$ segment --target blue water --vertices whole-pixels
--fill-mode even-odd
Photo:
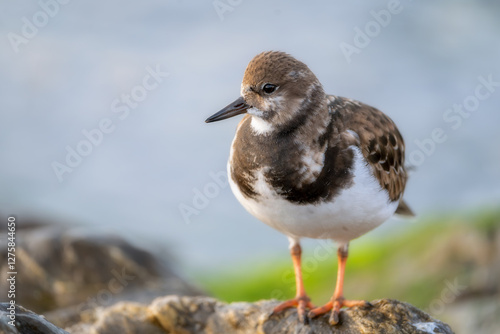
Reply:
[[[480,79],[500,82],[500,5],[493,1],[399,1],[332,1],[316,2],[290,1],[232,1],[219,16],[212,1],[72,1],[54,7],[54,1],[12,1],[0,3],[0,210],[1,214],[35,215],[117,232],[144,246],[166,248],[189,270],[230,263],[269,254],[286,254],[287,241],[282,235],[257,221],[242,208],[225,185],[213,183],[210,173],[223,172],[238,119],[207,125],[204,119],[238,97],[241,78],[248,61],[257,53],[270,49],[286,51],[307,63],[330,93],[357,99],[380,108],[395,120],[406,140],[408,153],[413,152],[417,168],[412,172],[405,198],[418,214],[500,204],[500,87],[480,88],[483,100],[473,98]],[[192,206],[196,191],[207,191],[212,198],[201,201],[187,224],[178,208]],[[66,166],[67,149],[83,151],[87,156],[71,160],[74,167]],[[461,114],[445,111],[465,102],[472,111]],[[167,74],[155,81],[146,75],[157,68]],[[84,130],[94,134],[95,145],[85,144]],[[378,234],[405,223],[394,221],[381,228]],[[347,58],[342,49],[348,45],[358,48]],[[54,171],[54,165],[68,167],[59,170],[62,183]],[[137,97],[128,103],[124,94]],[[102,138],[92,130],[101,127]],[[51,15],[40,13],[46,7]],[[26,21],[39,31],[30,30]],[[420,148],[415,142],[428,143]]]

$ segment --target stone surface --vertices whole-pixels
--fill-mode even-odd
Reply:
[[[0,333],[63,333],[61,327],[72,333],[221,333],[313,333],[333,332],[350,333],[367,332],[446,333],[451,331],[446,325],[433,319],[410,305],[390,300],[378,301],[373,309],[354,309],[342,311],[340,326],[330,327],[325,318],[315,320],[307,326],[297,324],[295,309],[266,320],[265,316],[277,302],[273,301],[225,304],[210,298],[195,298],[178,296],[203,294],[174,270],[175,266],[168,256],[158,257],[108,233],[93,233],[51,224],[41,225],[33,222],[18,226],[17,264],[18,268],[16,302],[44,316],[39,316],[21,307],[16,310],[18,325],[24,325],[21,330],[7,325],[8,317],[0,319]],[[425,286],[412,284],[411,278],[425,266],[425,274],[434,278],[442,288],[433,294],[434,298],[429,304],[419,304],[435,317],[449,323],[457,333],[471,333],[482,334],[497,333],[500,326],[500,280],[500,220],[496,219],[482,229],[473,226],[454,224],[452,233],[434,235],[428,248],[419,248],[418,256],[404,266],[404,276],[397,276],[397,269],[390,273],[406,285]],[[5,291],[6,249],[0,226],[0,291]],[[407,255],[403,254],[394,258],[391,268],[399,268]],[[377,280],[375,285],[367,288],[377,291],[377,295],[391,295],[379,288],[382,280]],[[450,296],[449,284],[460,287]],[[350,280],[350,286],[363,285]]]
[[[5,334],[67,334],[69,333],[57,327],[39,315],[19,306],[15,306],[15,315],[14,326],[9,324],[11,311],[8,307],[11,306],[7,303],[0,303],[0,333]]]
[[[97,334],[120,333],[176,333],[180,334],[195,333],[237,333],[241,334],[248,333],[346,333],[408,333],[453,333],[449,326],[433,318],[409,304],[386,299],[373,302],[373,307],[347,309],[342,311],[340,324],[332,327],[328,322],[328,315],[311,320],[309,324],[303,325],[297,321],[296,310],[291,309],[275,316],[269,316],[271,310],[280,302],[273,300],[254,303],[238,303],[226,304],[209,297],[183,297],[172,295],[156,299],[148,306],[135,303],[123,302],[105,309],[99,309],[76,325],[65,329],[73,334],[93,333]]]
[[[181,278],[169,264],[119,238],[109,235],[92,235],[55,226],[34,227],[18,232],[17,263],[18,274],[16,285],[23,288],[17,291],[16,302],[34,307],[36,312],[45,312],[46,319],[22,307],[16,307],[16,327],[9,325],[7,303],[0,304],[0,333],[14,334],[47,333],[95,334],[128,333],[160,334],[167,333],[370,333],[453,333],[449,326],[433,318],[411,305],[393,300],[381,300],[373,302],[374,307],[346,309],[342,311],[339,325],[332,327],[328,322],[328,315],[312,320],[307,326],[298,322],[295,308],[269,318],[270,311],[280,302],[274,300],[251,303],[244,302],[228,304],[206,297],[185,296],[201,294],[201,292]],[[0,275],[8,271],[2,267]],[[0,258],[7,255],[0,252]]]
[[[18,274],[16,278],[16,303],[36,312],[45,315],[47,319],[61,327],[75,323],[85,311],[110,306],[120,301],[133,301],[147,304],[157,297],[170,294],[191,295],[203,295],[205,294],[178,274],[172,261],[166,256],[161,259],[151,253],[133,245],[121,238],[108,233],[91,232],[76,228],[71,228],[50,224],[41,224],[31,223],[24,227],[20,224],[17,232],[16,267]],[[0,232],[0,291],[6,291],[7,255],[6,238]]]

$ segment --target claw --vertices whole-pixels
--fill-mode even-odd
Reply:
[[[331,311],[329,319],[329,323],[332,325],[337,325],[340,320],[340,309],[343,307],[365,307],[371,305],[371,303],[364,301],[360,301],[346,300],[342,297],[338,297],[338,298],[325,304],[324,306],[311,310],[308,315],[311,318],[313,318]]]
[[[306,314],[305,311],[301,312],[298,310],[298,320],[301,324],[306,325],[308,325],[309,321],[309,319]]]
[[[306,314],[306,310],[307,308],[311,309],[315,307],[310,301],[309,297],[305,296],[301,296],[284,302],[276,306],[273,310],[270,315],[274,315],[288,308],[296,307],[297,309],[298,319],[300,323],[304,324],[308,324],[308,318]]]
[[[329,323],[334,326],[338,324],[340,320],[339,319],[340,311],[338,310],[332,310],[331,315],[330,313]]]

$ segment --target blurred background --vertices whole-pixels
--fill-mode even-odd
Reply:
[[[500,201],[500,20],[500,2],[487,0],[473,1],[304,1],[94,1],[4,1],[0,6],[0,220],[15,214],[21,226],[24,217],[58,222],[85,230],[114,233],[143,248],[173,257],[179,270],[210,293],[227,300],[292,297],[287,238],[253,218],[239,205],[228,187],[225,172],[230,145],[238,119],[207,125],[203,120],[239,96],[239,87],[246,65],[255,54],[267,50],[284,50],[307,64],[323,84],[327,93],[354,98],[381,109],[396,122],[407,143],[407,162],[414,167],[404,196],[418,217],[410,220],[394,219],[352,244],[352,271],[350,276],[348,262],[347,284],[363,298],[397,297],[427,310],[453,326],[453,315],[446,315],[463,291],[437,311],[436,301],[457,277],[467,277],[459,283],[477,295],[484,285],[496,293],[498,276],[488,270],[499,264],[498,209]],[[326,301],[334,290],[335,256],[319,261],[315,250],[329,246],[310,239],[303,244],[311,263],[309,283],[320,301]],[[394,269],[418,279],[428,271],[438,273],[392,295],[386,279]],[[484,246],[492,244],[475,258],[482,266],[478,278],[471,274],[476,270],[469,257],[463,263],[459,255]],[[498,318],[500,304],[497,294],[479,314]],[[399,277],[396,284],[403,286],[411,278]],[[374,275],[371,285],[358,276]],[[445,262],[433,263],[439,252]],[[392,265],[381,265],[390,256]]]

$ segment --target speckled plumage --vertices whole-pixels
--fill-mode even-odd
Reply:
[[[268,136],[256,135],[251,126],[253,114],[246,116],[240,123],[240,138],[235,149],[233,180],[239,185],[246,196],[255,197],[251,184],[254,179],[253,171],[267,165],[275,166],[266,173],[269,180],[285,198],[298,203],[312,203],[322,200],[329,200],[336,192],[335,188],[348,184],[351,153],[344,151],[349,144],[359,146],[383,189],[387,190],[392,201],[400,200],[406,184],[407,175],[404,165],[404,142],[397,128],[390,118],[378,110],[360,102],[340,97],[325,94],[320,83],[306,65],[285,53],[271,51],[261,53],[252,59],[246,69],[242,83],[242,95],[249,106],[261,105],[268,106],[270,110],[260,110],[260,118],[273,126],[274,130]],[[287,105],[270,106],[265,95],[259,93],[259,88],[268,81],[276,84],[285,92],[280,101],[286,101]],[[326,156],[324,163],[327,167],[323,172],[319,171],[309,172],[301,157],[309,151],[323,151]],[[281,108],[284,112],[275,112]]]
[[[249,63],[245,71],[241,86],[241,97],[234,106],[228,106],[212,118],[218,121],[218,114],[227,114],[226,110],[232,111],[230,117],[235,115],[234,111],[249,113],[240,123],[232,147],[228,172],[243,200],[262,201],[256,188],[257,176],[259,172],[277,196],[297,205],[316,204],[327,202],[335,202],[335,198],[340,192],[353,186],[354,154],[352,148],[359,147],[370,172],[380,185],[381,191],[387,193],[388,201],[402,203],[398,210],[402,213],[411,212],[402,198],[407,178],[404,162],[404,141],[393,121],[379,110],[357,101],[332,95],[326,95],[319,80],[305,64],[283,52],[269,51],[255,56]],[[275,86],[272,92],[265,92],[265,85]]]
[[[379,110],[357,101],[331,96],[333,101],[329,104],[331,112],[341,114],[344,131],[349,130],[355,133],[351,138],[345,140],[361,148],[363,154],[367,161],[373,169],[374,174],[383,188],[389,192],[389,196],[392,201],[399,200],[402,196],[406,185],[407,175],[404,164],[405,156],[405,146],[404,141],[399,131],[393,121],[386,115]]]

